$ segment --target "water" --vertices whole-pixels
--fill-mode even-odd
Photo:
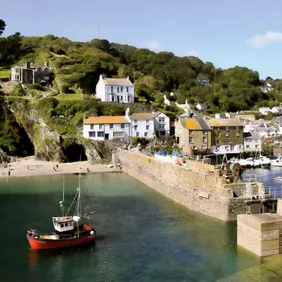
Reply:
[[[41,231],[51,231],[52,227],[51,216],[61,215],[58,202],[62,197],[62,176],[52,176],[16,179],[0,180],[1,239],[0,244],[0,281],[26,281],[55,282],[67,281],[71,282],[98,281],[212,281],[228,278],[237,273],[262,264],[259,258],[236,245],[236,224],[227,223],[194,213],[175,203],[132,178],[124,174],[95,174],[82,177],[82,185],[85,197],[86,207],[97,212],[93,215],[93,222],[97,231],[97,241],[95,246],[71,249],[66,251],[44,252],[31,251],[25,238],[26,230],[30,228],[35,228]],[[65,185],[66,199],[71,200],[77,184],[77,175],[66,176]]]

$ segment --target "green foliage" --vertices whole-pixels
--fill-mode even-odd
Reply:
[[[0,21],[0,36],[2,34],[5,29],[6,25],[6,24],[1,18]]]
[[[13,96],[17,96],[22,97],[20,96],[25,96],[26,94],[24,90],[21,85],[17,84],[19,85],[16,85],[13,89],[12,93],[10,94]]]

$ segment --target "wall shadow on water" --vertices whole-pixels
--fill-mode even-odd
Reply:
[[[87,161],[87,158],[84,147],[83,145],[75,143],[72,143],[63,149],[66,159],[67,162]]]

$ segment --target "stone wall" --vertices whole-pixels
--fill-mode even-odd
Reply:
[[[122,170],[152,188],[166,196],[190,209],[225,221],[231,221],[236,220],[237,214],[246,213],[246,204],[243,198],[234,198],[232,190],[222,183],[222,178],[215,175],[214,170],[214,166],[193,161],[187,161],[187,167],[179,166],[169,163],[163,162],[136,152],[124,151],[120,151],[115,156],[115,161],[120,161],[122,166]]]

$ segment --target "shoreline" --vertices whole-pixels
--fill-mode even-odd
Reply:
[[[21,158],[13,162],[8,163],[6,168],[0,166],[0,178],[11,178],[22,177],[54,175],[71,174],[76,174],[80,173],[83,174],[102,173],[121,172],[120,169],[106,167],[106,165],[98,164],[92,164],[87,161],[81,161],[69,163],[63,163],[43,161],[37,160],[32,155],[31,157]]]

